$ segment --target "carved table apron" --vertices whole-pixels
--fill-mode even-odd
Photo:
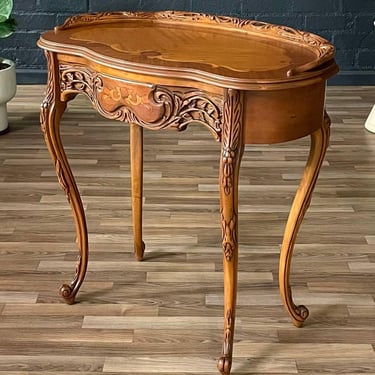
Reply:
[[[58,179],[72,208],[77,233],[79,252],[75,275],[71,283],[61,286],[60,293],[67,303],[72,303],[84,279],[88,261],[88,238],[84,209],[60,136],[60,121],[68,101],[80,93],[87,95],[96,110],[106,118],[130,123],[132,201],[135,257],[141,261],[145,247],[142,238],[143,141],[143,128],[155,130],[169,128],[184,130],[190,123],[197,122],[206,126],[221,145],[219,182],[224,274],[224,340],[222,354],[218,361],[218,369],[224,374],[229,374],[231,370],[237,286],[238,240],[238,183],[240,164],[245,144],[274,143],[287,141],[311,135],[311,148],[307,163],[288,218],[281,249],[279,271],[279,283],[282,300],[294,324],[300,327],[308,315],[307,307],[293,303],[289,279],[292,252],[300,224],[308,207],[329,140],[329,119],[324,110],[326,80],[337,72],[333,47],[320,37],[293,29],[259,22],[219,16],[168,11],[156,13],[135,13],[125,12],[90,14],[71,17],[63,25],[43,34],[37,44],[45,50],[48,64],[48,83],[46,96],[41,109],[41,125],[50,154],[54,162]]]

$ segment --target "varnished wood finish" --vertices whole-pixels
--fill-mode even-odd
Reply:
[[[244,107],[243,98],[243,93],[237,90],[228,89],[225,95],[223,113],[224,111],[219,174],[220,196],[220,205],[222,232],[223,265],[224,275],[224,335],[222,355],[219,359],[218,364],[219,371],[224,374],[229,374],[231,369],[232,363],[233,344],[235,320],[237,285],[238,257],[238,184],[240,165],[244,147],[242,140],[243,118],[243,111]]]
[[[142,260],[145,248],[145,245],[142,238],[142,217],[143,195],[143,128],[135,123],[130,123],[130,145],[131,173],[132,195],[133,226],[134,238],[134,249],[135,255],[138,260]]]
[[[297,194],[286,228],[280,261],[281,292],[287,309],[298,326],[305,317],[307,309],[295,305],[292,299],[289,282],[291,256],[299,225],[304,215],[322,163],[328,140],[328,120],[323,119],[326,80],[337,72],[333,46],[318,36],[284,27],[253,21],[191,13],[174,12],[142,13],[116,12],[71,17],[63,25],[43,34],[37,44],[46,51],[49,75],[47,93],[41,112],[41,123],[60,183],[70,201],[76,223],[79,253],[75,276],[71,284],[62,286],[62,294],[68,303],[72,303],[85,276],[88,254],[86,222],[80,196],[66,157],[59,134],[59,122],[68,102],[79,93],[84,93],[91,101],[95,109],[106,118],[130,123],[132,200],[133,210],[134,249],[137,259],[143,259],[144,245],[142,237],[143,143],[143,128],[155,130],[170,129],[185,130],[189,124],[198,123],[205,125],[221,143],[219,178],[221,213],[224,281],[224,339],[222,355],[218,362],[218,368],[222,374],[229,375],[232,363],[238,268],[238,185],[240,165],[245,144],[274,143],[297,139],[308,135],[312,135],[312,147],[300,190]]]
[[[129,126],[106,120],[94,112],[90,103],[81,95],[69,104],[61,123],[61,135],[82,196],[90,235],[90,259],[88,272],[74,306],[65,305],[56,295],[57,286],[70,278],[76,262],[76,237],[69,207],[56,179],[55,171],[40,131],[38,110],[46,92],[42,86],[21,86],[8,107],[10,132],[0,138],[0,371],[0,375],[87,375],[91,374],[130,375],[213,375],[217,373],[215,362],[222,342],[223,300],[218,177],[220,146],[203,126],[191,126],[187,132],[144,132],[144,237],[148,245],[144,263],[134,261],[131,204]],[[326,106],[332,121],[330,143],[311,202],[299,232],[293,256],[291,280],[295,302],[309,306],[310,316],[301,329],[296,329],[285,312],[278,290],[278,263],[283,231],[310,147],[309,137],[281,144],[267,145],[247,145],[242,159],[239,189],[239,262],[235,341],[232,374],[239,375],[257,374],[346,375],[375,373],[374,277],[375,245],[374,211],[375,203],[375,136],[364,129],[364,122],[375,101],[374,87],[328,87]]]
[[[60,100],[60,84],[59,77],[54,73],[58,68],[58,63],[55,55],[50,52],[46,51],[46,55],[49,67],[48,78],[48,86],[46,96],[41,106],[40,118],[41,126],[49,152],[54,163],[58,180],[71,206],[76,226],[79,253],[76,265],[75,275],[70,284],[63,284],[60,289],[60,294],[68,304],[73,304],[76,295],[84,279],[86,272],[88,260],[88,236],[84,210],[78,189],[64,150],[60,134],[60,120],[66,108],[66,103]]]
[[[289,279],[293,249],[299,228],[310,203],[312,195],[329,141],[330,123],[330,119],[326,113],[322,127],[311,134],[311,146],[309,156],[300,185],[298,189],[289,215],[281,248],[279,271],[279,282],[281,295],[285,306],[291,317],[293,322],[297,327],[301,326],[308,316],[309,312],[307,308],[303,305],[296,306],[293,302]]]

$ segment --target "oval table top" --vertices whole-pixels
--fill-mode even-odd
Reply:
[[[168,11],[155,13],[135,12],[122,12],[87,14],[70,17],[63,25],[43,34],[38,43],[40,47],[57,52],[77,55],[110,67],[139,73],[188,78],[229,86],[266,83],[278,83],[294,81],[320,76],[326,79],[338,71],[334,59],[334,47],[321,37],[284,26],[279,26],[257,21],[245,20],[222,16],[213,16],[202,14]]]

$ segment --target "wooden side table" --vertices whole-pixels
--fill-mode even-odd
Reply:
[[[169,128],[185,130],[190,123],[197,122],[207,127],[221,144],[219,185],[224,273],[224,339],[222,355],[218,361],[218,369],[224,374],[229,374],[231,368],[236,305],[238,248],[238,181],[241,159],[245,144],[278,143],[311,135],[311,149],[301,182],[294,200],[286,226],[280,257],[279,281],[282,300],[295,326],[301,326],[308,315],[308,309],[293,302],[289,279],[293,248],[299,227],[309,204],[329,140],[329,119],[324,109],[326,80],[338,71],[334,58],[334,48],[325,40],[312,34],[262,22],[219,16],[168,11],[155,13],[118,12],[79,15],[69,18],[63,25],[43,34],[37,44],[45,50],[48,64],[48,82],[47,93],[41,109],[41,125],[49,151],[55,166],[58,179],[72,208],[77,232],[79,253],[75,275],[71,283],[62,286],[60,292],[67,303],[72,303],[84,279],[88,260],[88,239],[84,209],[60,136],[60,120],[68,102],[80,93],[87,95],[98,112],[107,118],[130,123],[132,200],[135,256],[139,260],[143,258],[145,246],[142,240],[143,128],[155,130]]]

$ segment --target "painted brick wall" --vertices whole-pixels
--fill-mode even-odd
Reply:
[[[373,23],[375,19],[375,0],[193,0],[62,0],[58,1],[46,0],[14,0],[14,14],[18,22],[18,31],[11,37],[0,41],[0,54],[16,61],[19,74],[19,81],[24,82],[40,81],[44,75],[45,63],[43,54],[36,46],[36,42],[41,32],[63,22],[66,17],[77,13],[116,10],[133,10],[154,11],[170,9],[238,16],[243,18],[256,19],[278,24],[282,24],[316,33],[321,35],[329,40],[337,47],[337,60],[342,71],[341,78],[349,77],[344,83],[375,83],[375,31]]]

